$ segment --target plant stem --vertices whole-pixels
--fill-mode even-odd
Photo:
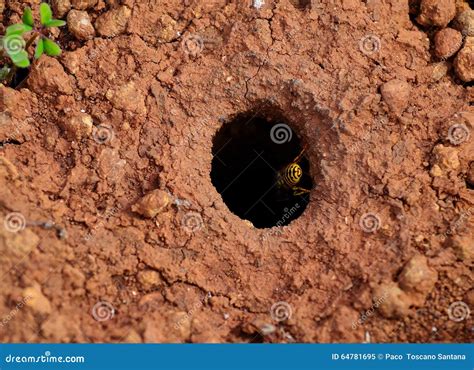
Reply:
[[[33,43],[39,35],[38,31],[37,33],[36,31],[30,38],[27,42],[25,46],[25,50],[28,51],[28,49]]]

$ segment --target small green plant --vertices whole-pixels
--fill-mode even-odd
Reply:
[[[34,59],[38,59],[44,54],[51,56],[57,56],[61,54],[61,49],[59,45],[50,39],[48,37],[51,27],[58,27],[63,26],[67,23],[61,20],[53,19],[51,7],[46,3],[40,3],[40,24],[35,24],[33,13],[30,8],[26,8],[22,17],[22,22],[7,27],[0,46],[0,60],[3,65],[0,69],[0,81],[6,81],[9,85],[14,75],[17,68],[28,68],[30,65],[30,59],[28,51],[36,40],[36,45],[34,53]],[[29,35],[27,41],[25,41],[25,35]]]

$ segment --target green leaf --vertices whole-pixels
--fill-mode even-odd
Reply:
[[[20,51],[9,55],[12,61],[15,62],[25,59],[25,58],[28,59],[28,53],[24,50],[22,50]]]
[[[30,26],[30,27],[34,27],[34,19],[33,14],[31,8],[27,7],[29,8],[26,8],[23,15],[22,20],[24,24]]]
[[[40,8],[40,21],[42,25],[47,25],[45,24],[52,20],[52,11],[50,6],[46,3],[41,3]]]
[[[45,38],[43,41],[44,47],[44,52],[49,56],[59,56],[61,53],[61,49],[59,45],[53,41],[49,39]]]
[[[35,59],[39,59],[43,53],[44,51],[44,44],[43,39],[40,39],[37,44],[35,51],[34,57]]]
[[[5,36],[16,35],[21,35],[32,30],[32,27],[28,25],[21,23],[17,23],[19,24],[10,25],[12,26],[7,27],[6,31]]]
[[[9,55],[12,61],[15,65],[19,67],[24,68],[28,67],[30,64],[28,57],[28,53],[24,50],[23,50],[16,53]]]
[[[62,20],[53,19],[44,24],[47,27],[60,27],[66,25],[66,22]]]
[[[30,62],[28,58],[24,59],[17,61],[13,63],[18,67],[22,68],[26,68],[30,66]]]

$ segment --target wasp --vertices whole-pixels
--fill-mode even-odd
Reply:
[[[306,150],[307,146],[304,147],[295,159],[289,164],[277,172],[277,186],[280,188],[284,188],[292,190],[294,196],[297,196],[311,192],[310,190],[297,186],[301,180],[303,176],[303,172],[302,168],[299,163],[301,160],[303,155]]]

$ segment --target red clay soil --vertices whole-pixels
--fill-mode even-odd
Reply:
[[[76,30],[71,20],[54,35],[65,51],[58,59],[42,57],[19,89],[1,86],[0,146],[0,341],[7,342],[465,342],[473,340],[474,190],[474,123],[473,50],[467,28],[459,28],[454,17],[469,8],[469,2],[457,1],[454,15],[447,0],[434,10],[416,1],[406,1],[307,0],[225,1],[72,0],[51,2],[64,20],[71,7],[87,13],[94,30]],[[314,186],[309,205],[299,218],[283,228],[259,229],[230,212],[211,182],[212,142],[220,126],[245,112],[288,123],[307,146]],[[26,4],[38,9],[39,1],[0,0],[4,26],[17,22]],[[434,51],[435,34],[446,27],[459,30],[463,39],[452,56],[439,59],[437,55],[453,52],[440,40]]]

